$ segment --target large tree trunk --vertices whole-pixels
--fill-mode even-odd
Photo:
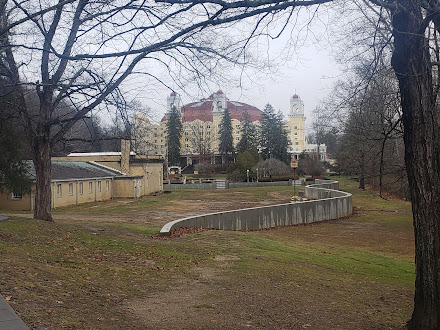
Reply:
[[[47,221],[53,221],[51,210],[52,203],[51,192],[51,150],[50,145],[46,138],[33,141],[33,161],[36,173],[36,184],[34,218]]]
[[[411,196],[415,237],[415,252],[416,276],[414,306],[412,317],[408,324],[409,329],[440,329],[440,234],[439,230],[440,218],[440,150],[438,114],[433,93],[433,85],[430,59],[422,21],[423,19],[420,8],[420,1],[415,0],[400,0],[397,12],[392,16],[395,49],[393,54],[392,65],[398,78],[401,95],[401,102],[403,114],[405,153],[405,159]]]

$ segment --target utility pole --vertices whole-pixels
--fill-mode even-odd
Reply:
[[[295,155],[292,155],[291,162],[291,168],[293,168],[294,174],[293,184],[294,190],[294,197],[293,195],[292,200],[296,202],[297,201],[296,192],[296,170],[298,166],[298,163],[294,156]]]

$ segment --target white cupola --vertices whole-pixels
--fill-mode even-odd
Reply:
[[[290,108],[289,117],[303,117],[304,115],[304,104],[300,98],[297,94],[294,94],[290,99]]]
[[[213,112],[224,112],[224,111],[227,107],[227,99],[225,94],[220,90],[213,94]]]
[[[179,95],[174,92],[172,92],[167,98],[167,112],[169,112],[174,105],[177,109],[177,110],[181,111],[181,100]]]

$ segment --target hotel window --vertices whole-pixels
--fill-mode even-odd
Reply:
[[[106,180],[106,191],[109,191],[109,180]]]
[[[298,143],[296,140],[295,145],[299,145],[299,141]]]
[[[298,125],[297,127],[295,124],[294,129],[298,129]]]
[[[81,181],[79,184],[79,194],[81,194],[82,196],[83,192],[83,184]]]
[[[57,197],[61,197],[62,191],[62,186],[61,184],[57,184]]]
[[[69,183],[68,188],[69,195],[73,195],[73,183]]]
[[[89,193],[92,193],[93,191],[92,186],[93,188],[92,183],[93,182],[89,182]]]
[[[294,132],[294,135],[298,135],[298,132]]]
[[[97,185],[98,192],[101,192],[101,181],[99,181],[98,180]]]

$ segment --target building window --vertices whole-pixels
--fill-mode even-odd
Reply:
[[[294,132],[294,135],[298,135],[298,132]]]
[[[236,140],[239,141],[240,139],[239,135],[238,137],[237,135]]]
[[[73,195],[73,183],[69,183],[68,188],[69,195]]]
[[[298,129],[298,125],[297,127],[295,124],[294,129]]]
[[[101,192],[101,181],[98,181],[97,184],[97,188],[98,192]]]
[[[109,191],[109,180],[106,180],[106,191]]]
[[[79,194],[81,194],[82,196],[83,192],[83,182],[80,182],[79,185]]]
[[[299,142],[297,141],[296,140],[295,145],[299,145]]]
[[[15,200],[21,200],[22,198],[22,193],[20,192],[12,192],[12,199]]]
[[[89,192],[90,194],[94,191],[93,190],[92,187],[93,189],[92,183],[93,182],[89,182]]]
[[[61,184],[57,184],[57,197],[61,197],[62,193],[62,186]]]

